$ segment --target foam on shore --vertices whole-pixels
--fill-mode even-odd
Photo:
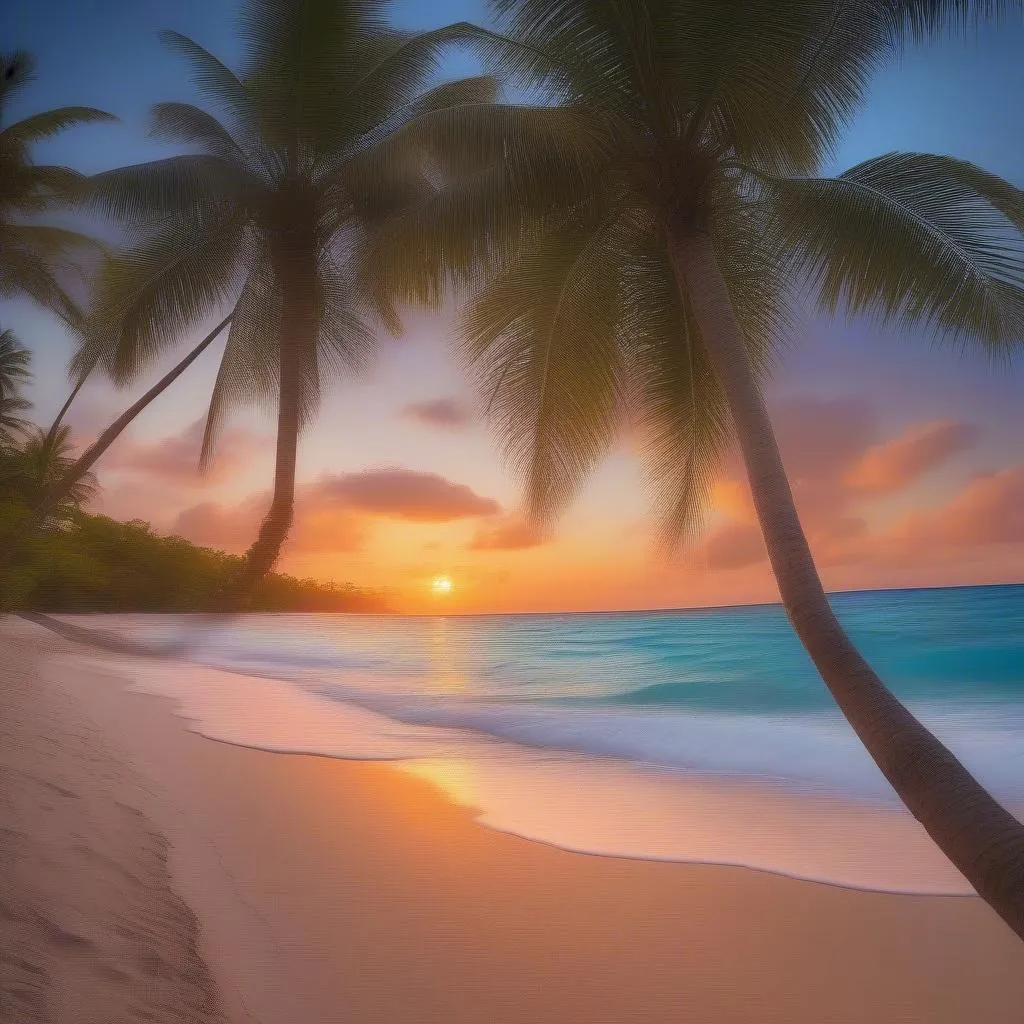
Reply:
[[[454,802],[474,809],[481,824],[569,850],[596,855],[742,866],[850,888],[912,894],[969,895],[972,890],[910,815],[896,806],[839,797],[805,787],[677,770],[659,770],[629,760],[519,745],[469,728],[445,728],[421,722],[403,722],[374,709],[304,690],[292,683],[182,663],[101,657],[89,660],[104,673],[120,677],[132,691],[169,698],[193,731],[212,739],[269,751],[397,762],[397,767],[437,784]],[[71,671],[77,659],[53,658],[51,671]]]

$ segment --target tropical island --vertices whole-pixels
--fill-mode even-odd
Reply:
[[[1024,345],[1024,167],[1011,97],[1023,91],[1024,8],[1018,0],[469,0],[425,9],[378,0],[242,0],[227,6],[19,0],[0,28],[31,46],[0,55],[0,904],[0,1024],[337,1024],[493,1024],[1012,1022],[1024,1004],[1024,478],[1017,359]]]

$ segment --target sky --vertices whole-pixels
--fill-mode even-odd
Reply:
[[[519,493],[463,373],[448,315],[413,315],[401,340],[381,334],[379,356],[366,376],[333,384],[300,449],[297,524],[279,567],[294,574],[385,589],[396,610],[429,613],[630,609],[752,603],[778,599],[737,460],[724,464],[703,534],[670,558],[657,548],[644,475],[624,438],[556,526],[541,533],[517,515]],[[941,347],[924,335],[807,313],[797,325],[767,395],[798,504],[827,586],[830,590],[1017,582],[1024,578],[1024,377],[1020,366],[995,366],[978,354]],[[66,104],[93,105],[119,115],[120,124],[83,126],[38,148],[37,158],[90,172],[170,154],[171,150],[146,138],[147,108],[161,99],[196,99],[177,60],[156,39],[163,27],[185,32],[229,62],[237,56],[234,3],[199,0],[7,0],[0,17],[0,39],[38,55],[40,76],[15,109],[18,115]],[[139,518],[200,543],[242,552],[252,538],[268,499],[273,461],[273,423],[257,410],[241,411],[230,421],[215,468],[205,479],[196,470],[201,423],[221,348],[217,344],[132,426],[97,468],[102,490],[96,509],[119,519]],[[882,72],[829,170],[837,171],[877,154],[899,149],[943,153],[969,159],[1024,186],[1024,27],[1003,25],[913,50]],[[34,352],[36,419],[46,423],[67,393],[66,365],[75,344],[53,317],[20,300],[3,300],[0,317]],[[142,380],[123,393],[98,380],[85,388],[70,419],[78,438],[92,437],[148,384]],[[484,0],[400,0],[393,5],[396,24],[421,29],[458,20],[487,21]],[[475,70],[469,56],[454,55],[445,70],[452,77]],[[152,375],[156,377],[202,336],[197,330]],[[429,584],[439,574],[452,578],[452,592],[438,597]]]

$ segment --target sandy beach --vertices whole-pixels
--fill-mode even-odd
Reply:
[[[484,828],[430,784],[382,764],[268,753],[215,742],[192,733],[167,699],[126,692],[120,674],[131,671],[131,657],[102,653],[125,662],[118,676],[97,668],[97,653],[24,620],[0,621],[0,768],[4,779],[0,803],[0,1022],[250,1021],[265,1024],[461,1022],[648,1022],[834,1024],[912,1022],[1001,1024],[1019,1020],[1024,998],[1024,948],[977,898],[896,896],[842,889],[743,869],[637,861],[570,853]]]

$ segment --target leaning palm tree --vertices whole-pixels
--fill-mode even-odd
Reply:
[[[0,56],[0,298],[24,294],[77,328],[80,314],[67,286],[82,273],[83,262],[94,256],[100,247],[94,239],[74,230],[36,222],[35,217],[72,204],[79,193],[84,176],[66,167],[34,164],[31,154],[31,146],[79,124],[116,120],[109,114],[90,107],[68,106],[30,115],[16,122],[6,123],[10,102],[34,78],[35,62],[29,53],[18,51]]]
[[[508,36],[491,38],[488,51],[509,72],[549,91],[551,104],[481,113],[477,129],[452,140],[449,162],[463,177],[422,209],[422,222],[432,224],[417,276],[388,253],[407,250],[400,227],[380,243],[374,276],[414,298],[437,297],[454,253],[468,253],[467,232],[485,237],[487,284],[466,306],[461,325],[492,411],[537,519],[551,518],[566,504],[617,434],[624,408],[638,410],[648,429],[646,451],[668,536],[678,538],[694,527],[724,450],[735,437],[743,457],[775,578],[792,625],[845,716],[907,807],[989,904],[1024,938],[1024,829],[893,696],[850,641],[829,605],[799,519],[760,387],[786,331],[791,303],[812,295],[829,313],[841,308],[901,324],[922,323],[944,336],[1006,356],[1024,337],[1024,194],[1006,182],[960,159],[912,153],[882,155],[829,179],[818,171],[862,97],[873,68],[909,34],[926,35],[948,19],[1001,6],[954,0],[859,0],[854,4],[788,0],[495,0]]]
[[[152,134],[189,148],[190,153],[97,175],[92,182],[91,202],[140,231],[135,244],[109,260],[98,275],[95,306],[81,360],[97,360],[117,383],[127,383],[204,319],[229,307],[231,323],[207,418],[201,460],[209,462],[224,414],[233,402],[258,401],[277,409],[277,441],[273,499],[238,580],[238,600],[275,562],[292,521],[299,432],[313,414],[325,378],[360,366],[375,342],[370,310],[376,297],[362,288],[360,266],[375,231],[434,187],[423,147],[390,145],[393,135],[433,112],[489,103],[495,98],[495,80],[484,76],[425,89],[446,44],[461,37],[460,26],[419,34],[400,33],[384,26],[384,0],[249,0],[242,15],[244,58],[238,74],[192,40],[170,31],[162,38],[186,59],[210,109],[177,102],[159,103],[153,110]],[[390,314],[386,326],[396,331],[401,324]]]

